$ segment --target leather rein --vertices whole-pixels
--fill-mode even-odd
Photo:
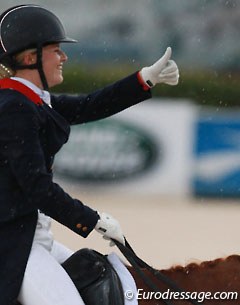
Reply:
[[[125,237],[125,246],[116,240],[114,238],[113,241],[124,256],[132,266],[135,271],[149,288],[150,288],[152,292],[161,292],[158,286],[144,273],[143,268],[144,268],[150,272],[157,280],[165,284],[169,287],[175,292],[179,292],[181,294],[186,294],[186,292],[182,289],[171,279],[160,271],[156,269],[155,269],[149,265],[144,261],[138,257],[128,242]],[[186,301],[194,305],[204,305],[204,303],[196,300],[192,298],[190,298],[186,300]],[[161,299],[161,302],[165,303],[167,305],[173,305],[175,304],[170,301],[165,299]]]

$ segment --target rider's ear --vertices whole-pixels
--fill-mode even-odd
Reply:
[[[35,49],[31,50],[26,50],[20,53],[15,56],[16,62],[21,65],[30,65],[35,64],[37,59],[36,51]]]

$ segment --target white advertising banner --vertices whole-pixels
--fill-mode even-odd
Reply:
[[[191,102],[184,100],[152,99],[128,109],[110,118],[95,122],[73,127],[69,141],[57,157],[55,161],[55,170],[57,174],[65,179],[69,179],[80,184],[82,183],[111,191],[138,194],[181,195],[186,195],[191,192],[192,156],[196,115],[196,109]]]

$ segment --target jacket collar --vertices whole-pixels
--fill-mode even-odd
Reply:
[[[51,107],[51,100],[50,93],[48,91],[41,89],[38,87],[33,83],[21,77],[11,77],[11,79],[15,80],[23,84],[33,90],[36,94],[40,96],[40,97],[47,105]]]
[[[22,83],[16,80],[8,78],[5,78],[0,80],[0,89],[10,89],[15,90],[19,92],[24,95],[35,104],[39,106],[44,104],[43,103],[43,102],[39,95],[30,88]]]

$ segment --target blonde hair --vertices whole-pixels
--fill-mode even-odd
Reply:
[[[26,54],[27,53],[36,53],[37,51],[37,49],[35,48],[31,48],[33,49],[27,49],[15,55],[14,58],[17,64],[21,64],[19,65],[23,64],[24,57]]]
[[[0,79],[7,78],[9,78],[15,75],[16,71],[17,70],[12,69],[8,64],[4,63],[0,63]],[[26,53],[33,53],[37,52],[37,49],[27,49],[15,55],[14,58],[15,62],[20,65],[23,63],[23,60]]]

